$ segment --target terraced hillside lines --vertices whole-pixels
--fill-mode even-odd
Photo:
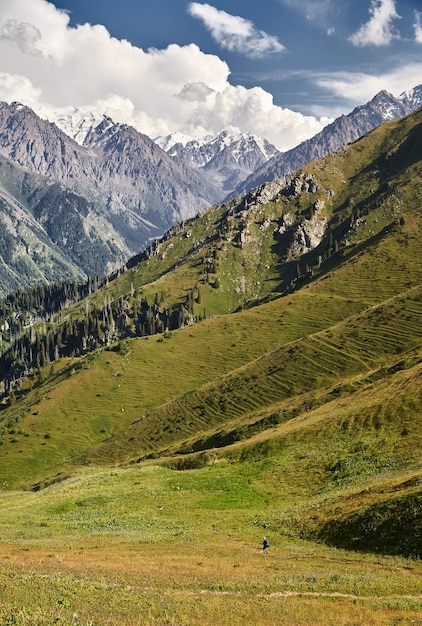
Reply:
[[[257,411],[310,391],[317,391],[361,374],[365,374],[396,357],[399,352],[408,352],[422,344],[422,286],[367,312],[342,322],[330,328],[272,351],[223,377],[167,404],[132,424],[128,431],[101,445],[87,457],[97,461],[101,458],[119,460],[119,455],[124,449],[123,461],[137,455],[142,456],[188,437],[197,432],[253,415]]]
[[[246,436],[243,441],[239,440],[218,453],[232,461],[256,462],[261,458],[267,485],[273,485],[273,497],[275,501],[279,492],[300,493],[300,498],[293,498],[294,508],[287,511],[284,523],[299,532],[306,527],[309,533],[327,519],[332,519],[334,509],[338,509],[335,517],[360,508],[360,493],[368,503],[372,498],[370,494],[379,494],[379,499],[384,500],[384,487],[391,482],[403,482],[408,474],[420,474],[422,470],[420,418],[422,410],[421,378],[422,372],[422,350],[413,355],[418,361],[416,365],[391,373],[384,372],[384,376],[374,381],[363,378],[354,390],[339,396],[334,388],[327,396],[323,405],[305,409],[291,419],[266,430],[256,431],[251,421],[249,430],[238,427]],[[267,456],[271,458],[271,473],[264,469]],[[274,510],[275,518],[267,517],[268,523],[275,524],[277,514]],[[260,472],[253,479],[258,483],[263,477]],[[170,451],[174,454],[182,451],[175,447]],[[331,513],[323,513],[330,508]]]
[[[374,373],[418,346],[421,337],[419,296],[416,287],[422,284],[422,212],[419,200],[421,111],[413,117],[382,128],[321,161],[314,161],[293,176],[255,190],[244,199],[218,206],[172,228],[160,242],[153,242],[150,249],[132,260],[123,272],[73,307],[59,312],[57,320],[77,316],[84,321],[95,308],[100,320],[111,300],[119,303],[124,341],[71,361],[76,365],[60,378],[47,367],[27,380],[0,414],[4,436],[0,451],[0,472],[11,473],[9,460],[13,455],[13,484],[27,484],[32,472],[35,481],[78,459],[106,463],[148,456],[192,438],[207,440],[209,432],[225,428],[234,433],[238,424],[274,425],[293,416],[293,403],[298,411],[334,387],[346,389],[351,380]],[[144,297],[168,307],[176,303],[188,306],[203,321],[160,335],[134,338],[136,309]],[[96,344],[121,336],[111,331]],[[94,324],[92,347],[96,340]]]
[[[396,224],[383,235],[361,245],[352,246],[349,251],[345,248],[344,255],[346,262],[332,270],[312,285],[326,292],[367,302],[367,306],[383,301],[422,282],[422,259],[420,254],[422,238],[422,212],[420,209],[407,215],[402,219],[400,224]]]
[[[210,427],[251,415],[256,411],[280,401],[319,387],[322,382],[326,385],[338,378],[339,372],[346,372],[353,360],[332,346],[324,349],[331,354],[327,359],[332,364],[324,377],[313,357],[312,338],[293,342],[241,367],[227,375],[167,404],[132,424],[126,432],[101,445],[89,453],[86,457],[97,462],[101,460],[119,459],[119,455],[124,449],[124,460],[128,460],[131,456],[148,452]],[[359,371],[360,365],[352,365],[352,372]]]
[[[64,360],[44,369],[45,382],[28,381],[27,390],[23,391],[18,403],[3,410],[0,416],[5,433],[0,450],[0,473],[9,484],[32,484],[47,474],[61,470],[62,465],[105,438],[111,437],[126,428],[134,421],[172,400],[230,372],[273,349],[317,329],[336,322],[344,316],[344,308],[361,309],[360,303],[353,303],[305,290],[299,294],[229,316],[213,318],[172,334],[168,339],[155,338],[131,340],[119,349],[102,351],[79,359]],[[208,428],[209,417],[204,417],[201,423],[197,414],[197,421],[191,421],[187,431],[191,436],[197,427]],[[147,450],[151,444],[147,438],[143,445]],[[119,449],[115,456],[119,458],[123,451]]]
[[[375,547],[373,530],[385,521],[384,541],[387,546],[389,518],[394,520],[398,511],[395,507],[398,501],[410,497],[408,513],[400,510],[402,529],[394,531],[396,545],[391,544],[387,552],[394,553],[401,540],[402,549],[407,537],[414,537],[420,526],[420,516],[416,503],[421,497],[422,458],[420,452],[422,444],[420,421],[422,410],[421,378],[422,374],[422,351],[414,355],[420,361],[407,369],[397,371],[359,389],[352,394],[331,402],[278,427],[271,437],[274,448],[278,439],[281,449],[286,449],[294,435],[296,459],[307,459],[307,472],[316,478],[312,500],[298,501],[286,514],[286,520],[300,532],[306,528],[306,535],[323,537],[334,544],[356,549],[355,539],[360,538],[362,548]],[[249,455],[253,456],[253,447],[259,443],[251,438],[246,445],[250,447]],[[289,474],[289,480],[293,482],[299,478]],[[306,450],[313,450],[312,455],[306,457]],[[418,543],[417,539],[412,541],[414,550]],[[377,536],[378,547],[384,542]],[[358,529],[359,519],[365,523]],[[289,471],[287,467],[282,467],[281,472]],[[262,433],[261,438],[268,437],[268,433]],[[355,531],[351,530],[355,518]],[[390,514],[386,513],[391,503]],[[235,454],[234,448],[229,456]]]

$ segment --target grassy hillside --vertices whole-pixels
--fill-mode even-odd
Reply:
[[[0,545],[2,598],[0,618],[4,623],[49,625],[56,622],[68,625],[109,624],[160,624],[195,624],[235,626],[246,624],[309,624],[324,625],[420,623],[420,561],[334,549],[292,536],[278,513],[277,527],[272,525],[275,514],[265,481],[251,481],[253,463],[245,463],[250,472],[244,474],[242,465],[222,463],[191,472],[175,472],[165,468],[89,469],[62,484],[39,492],[4,495],[0,523],[3,539]],[[264,533],[271,539],[270,555],[263,555],[260,545]]]
[[[421,164],[422,116],[422,112],[378,128],[358,142],[308,166],[289,178],[253,191],[246,198],[214,208],[172,230],[158,243],[82,300],[62,310],[38,328],[58,332],[64,324],[87,318],[94,310],[105,317],[111,302],[119,303],[120,319],[113,320],[116,339],[79,355],[56,359],[23,378],[4,401],[0,413],[0,474],[3,486],[0,555],[10,566],[2,580],[7,599],[4,621],[20,603],[15,584],[41,589],[47,610],[37,605],[30,589],[25,596],[28,608],[17,623],[49,623],[57,612],[70,623],[244,624],[367,624],[420,623],[420,557],[422,553],[422,256]],[[139,338],[132,307],[144,298],[160,307],[187,307],[190,313],[181,328]],[[271,536],[273,555],[268,561],[258,550],[263,534]],[[25,578],[21,550],[32,565],[32,578]],[[114,618],[99,617],[103,604]],[[58,598],[52,608],[47,597]]]

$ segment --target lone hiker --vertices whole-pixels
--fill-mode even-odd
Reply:
[[[270,544],[267,538],[265,536],[262,543],[263,551],[266,555],[268,553],[268,549],[270,546]]]

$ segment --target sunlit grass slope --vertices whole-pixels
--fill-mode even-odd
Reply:
[[[118,446],[124,453],[122,460],[141,452],[150,452],[164,443],[180,440],[188,435],[206,430],[214,425],[251,414],[256,410],[272,404],[278,400],[300,394],[309,388],[310,379],[314,379],[313,366],[310,371],[304,353],[297,347],[303,345],[301,341],[291,343],[232,371],[224,377],[217,379],[178,399],[168,403],[151,413],[142,417],[133,424],[124,435],[119,446],[119,436],[105,444],[109,451],[103,451],[104,458],[112,458],[114,454],[118,454]],[[298,348],[297,361],[294,357]],[[325,377],[319,371],[318,376]],[[132,445],[127,442],[132,440]]]
[[[90,296],[90,307],[101,306],[110,299],[147,297],[151,303],[157,294],[163,307],[184,302],[190,289],[200,294],[200,301],[194,304],[195,314],[208,316],[232,312],[240,307],[285,293],[295,278],[306,274],[306,267],[311,268],[315,277],[325,274],[329,267],[357,255],[369,245],[376,245],[400,221],[406,222],[398,248],[407,246],[413,235],[413,220],[418,221],[422,198],[419,181],[422,171],[419,146],[422,139],[422,115],[420,110],[404,119],[382,125],[357,142],[326,157],[309,164],[292,177],[296,184],[292,190],[286,182],[257,189],[246,198],[212,208],[194,218],[176,226],[155,246],[149,255],[143,255],[127,264],[129,269]],[[326,233],[315,248],[292,252],[290,235],[283,234],[286,224],[309,228],[315,206],[319,206],[319,221],[325,223]],[[82,302],[63,316],[84,314],[87,302]],[[301,192],[308,176],[313,182],[313,189]],[[390,267],[389,259],[385,257],[385,267]],[[394,262],[396,250],[390,260]]]
[[[421,414],[422,262],[421,162],[419,152],[422,125],[420,113],[384,126],[354,144],[304,168],[287,194],[260,189],[247,200],[218,207],[173,229],[148,258],[143,258],[79,304],[62,311],[52,323],[61,324],[66,317],[82,315],[106,299],[154,298],[156,293],[168,307],[185,301],[190,289],[196,292],[195,312],[203,310],[202,321],[162,335],[127,339],[78,358],[58,360],[26,380],[0,412],[0,473],[3,489],[42,488],[55,482],[59,500],[65,493],[67,483],[60,482],[88,466],[116,467],[121,474],[159,464],[162,472],[190,470],[193,482],[208,471],[215,481],[222,470],[231,508],[262,512],[253,516],[261,533],[269,519],[276,533],[322,540],[342,547],[393,552],[419,554]],[[280,234],[289,219],[304,227],[316,204],[327,229],[318,246],[294,259],[295,241],[285,242]],[[238,480],[254,493],[241,504],[228,485]],[[399,541],[400,529],[414,527],[411,542]],[[294,192],[298,184],[307,185],[305,193]]]
[[[0,529],[3,539],[0,548],[2,596],[0,618],[3,622],[28,626],[58,623],[78,625],[193,624],[238,626],[245,624],[311,624],[322,625],[419,623],[421,561],[334,549],[298,538],[293,520],[294,511],[283,506],[284,497],[263,460],[249,458],[242,463],[220,463],[193,471],[177,472],[165,468],[132,466],[128,468],[84,470],[72,479],[38,492],[1,495]],[[260,545],[264,533],[271,538],[270,555],[263,555]],[[293,479],[292,487],[312,495],[312,483],[305,487]],[[321,514],[316,501],[315,512]]]
[[[238,415],[279,399],[281,394],[290,396],[307,389],[311,379],[315,390],[320,382],[324,386],[342,376],[343,366],[348,376],[374,366],[383,358],[405,349],[420,337],[417,304],[398,299],[365,313],[367,309],[422,282],[421,241],[421,215],[413,211],[378,241],[358,250],[348,261],[334,266],[324,275],[286,297],[232,315],[213,318],[163,337],[127,341],[113,350],[105,350],[87,357],[53,364],[44,371],[45,381],[34,379],[16,403],[2,412],[3,433],[0,460],[1,473],[8,485],[35,483],[43,477],[62,470],[60,466],[103,440],[116,435],[140,417],[144,429],[143,440],[124,441],[123,450],[107,444],[103,462],[136,456],[168,444],[178,433],[183,438],[216,423],[233,418],[229,408],[234,407]],[[197,409],[184,420],[175,422],[170,412],[171,408],[197,402]],[[246,393],[239,401],[243,386],[231,391],[230,378],[236,381],[244,372]],[[261,368],[264,362],[275,371],[271,377]],[[213,383],[201,402],[202,385]],[[157,417],[166,414],[169,421],[167,425]],[[267,354],[263,362],[248,364]],[[338,327],[338,322],[348,319],[347,325]],[[320,336],[320,332],[333,326],[332,330]],[[207,399],[211,394],[215,397],[211,404]],[[174,403],[154,413],[170,401]],[[212,416],[198,415],[205,410]],[[259,376],[252,370],[259,366]]]
[[[310,624],[320,626],[421,624],[422,484],[422,169],[421,165],[422,111],[383,126],[346,148],[310,164],[282,184],[257,189],[244,199],[214,208],[172,230],[154,249],[129,263],[127,268],[84,300],[60,312],[49,324],[60,326],[67,318],[82,317],[111,300],[158,299],[163,306],[177,306],[194,292],[197,323],[150,337],[130,337],[77,358],[59,359],[24,379],[0,409],[0,623],[27,626],[61,623],[74,626],[164,624],[219,626]],[[265,556],[259,546],[264,534],[271,538],[270,554]],[[320,240],[307,248],[303,242],[319,234]]]

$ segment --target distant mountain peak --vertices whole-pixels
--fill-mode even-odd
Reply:
[[[400,118],[422,106],[422,84],[397,97],[383,89],[378,93],[367,103],[357,107],[347,115],[342,115],[324,128],[318,134],[286,152],[276,154],[236,187],[228,198],[244,196],[248,191],[261,184],[272,181],[298,169],[316,158],[322,157],[345,145],[358,139],[371,130],[384,122]]]
[[[80,220],[86,233],[95,232],[96,225],[89,222],[103,220],[98,238],[105,242],[102,258],[97,260],[106,268],[109,262],[120,261],[146,247],[152,238],[159,236],[175,222],[195,215],[200,211],[218,201],[219,197],[212,183],[199,173],[172,159],[149,138],[130,126],[116,123],[108,116],[101,116],[71,107],[57,118],[57,123],[43,119],[29,108],[18,104],[0,103],[0,154],[29,171],[44,176],[81,200],[72,201],[81,213]],[[52,200],[50,209],[58,211],[63,204],[62,197],[56,206]],[[60,219],[66,223],[66,216],[64,212]],[[114,238],[109,244],[110,234]]]
[[[185,140],[187,136],[181,136],[179,133],[155,140],[174,159],[187,165],[192,168],[204,171],[222,191],[222,195],[226,195],[232,189],[269,159],[280,152],[269,141],[248,132],[242,132],[236,129],[225,129],[216,135],[198,139]]]
[[[422,106],[422,83],[412,89],[404,92],[398,98],[404,103],[406,107],[408,112],[410,112],[419,108]]]
[[[52,121],[67,135],[76,141],[79,145],[83,146],[87,136],[91,131],[102,123],[106,116],[72,106],[70,106],[59,111]]]
[[[164,150],[168,153],[175,145],[179,145],[186,146],[190,141],[195,141],[201,142],[201,139],[197,138],[196,140],[191,136],[180,132],[175,132],[169,134],[165,136],[159,136],[154,139],[155,143]],[[208,136],[204,141],[211,139]]]

